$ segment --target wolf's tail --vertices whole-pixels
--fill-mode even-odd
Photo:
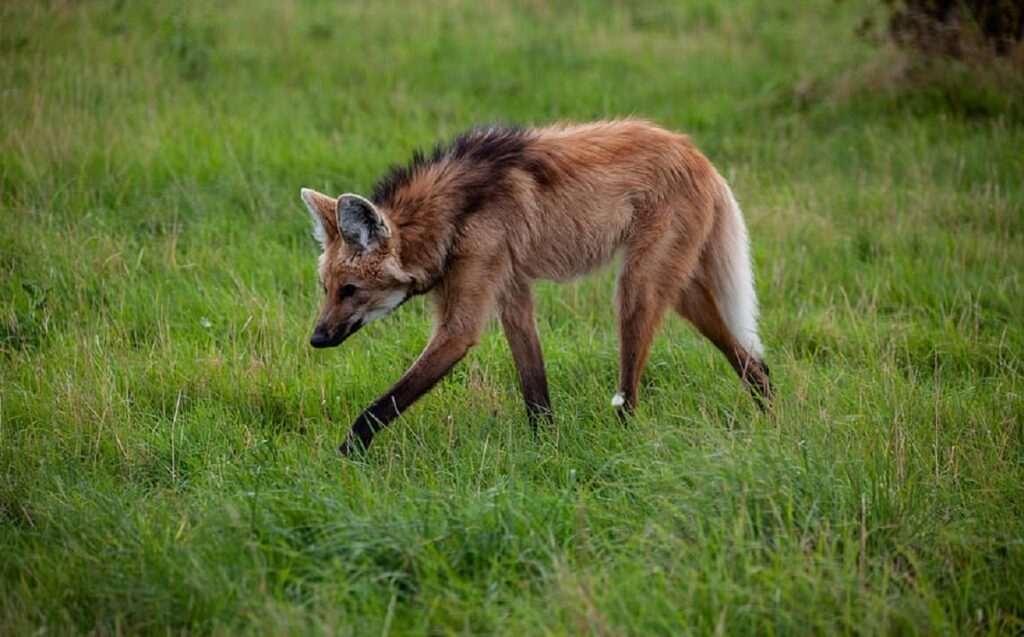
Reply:
[[[763,359],[763,346],[758,333],[758,303],[754,286],[748,233],[740,208],[727,184],[723,181],[721,202],[725,209],[720,212],[718,234],[719,244],[712,254],[711,273],[717,288],[719,305],[725,321],[736,340],[758,359]]]

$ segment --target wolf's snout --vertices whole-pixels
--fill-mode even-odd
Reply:
[[[310,345],[315,348],[323,348],[328,347],[332,344],[329,332],[321,326],[317,326],[310,339]]]
[[[339,345],[349,337],[360,329],[364,325],[364,321],[360,319],[352,323],[345,324],[339,329],[334,330],[322,325],[317,325],[310,339],[310,345],[315,348],[327,348]]]

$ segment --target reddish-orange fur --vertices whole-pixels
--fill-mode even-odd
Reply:
[[[318,217],[326,238],[320,273],[328,295],[317,330],[320,346],[336,344],[400,296],[431,292],[437,321],[429,345],[405,376],[358,419],[344,449],[368,445],[375,432],[411,404],[451,369],[477,340],[496,308],[509,343],[531,419],[551,409],[540,344],[535,327],[530,283],[536,279],[567,280],[607,263],[618,250],[623,254],[617,293],[621,364],[619,386],[624,411],[634,409],[638,383],[656,329],[670,306],[689,320],[722,351],[755,395],[767,399],[771,391],[766,368],[724,320],[718,264],[736,260],[729,247],[735,244],[725,181],[686,137],[635,119],[507,132],[477,131],[385,182],[368,211],[360,202],[357,212],[369,214],[377,238],[363,247],[340,236],[337,209],[346,201],[304,190],[304,198]],[[342,299],[338,292],[347,284],[359,289]]]

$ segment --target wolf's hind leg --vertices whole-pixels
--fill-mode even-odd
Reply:
[[[770,406],[772,391],[768,367],[765,363],[740,344],[727,325],[715,296],[708,287],[712,284],[702,277],[697,276],[679,296],[676,305],[676,311],[690,322],[722,352],[750,392],[755,401],[762,410],[767,410]]]
[[[630,262],[628,255],[618,282],[617,294],[618,305],[617,322],[620,350],[620,367],[618,392],[612,399],[612,406],[622,415],[633,412],[637,404],[639,379],[646,362],[654,335],[666,311],[668,299],[658,289],[647,268]]]
[[[620,345],[620,363],[619,392],[612,398],[612,405],[622,414],[631,413],[637,404],[639,379],[646,362],[655,333],[669,305],[674,302],[680,287],[685,287],[694,274],[705,238],[711,225],[711,215],[700,215],[695,207],[676,210],[670,206],[648,214],[644,227],[631,237],[623,256],[623,267],[618,281],[617,294],[618,307],[617,320]],[[678,223],[679,218],[689,219],[684,227]]]

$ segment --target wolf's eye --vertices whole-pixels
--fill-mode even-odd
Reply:
[[[346,284],[341,287],[339,291],[339,299],[343,300],[353,295],[357,290],[356,286],[350,284]]]

